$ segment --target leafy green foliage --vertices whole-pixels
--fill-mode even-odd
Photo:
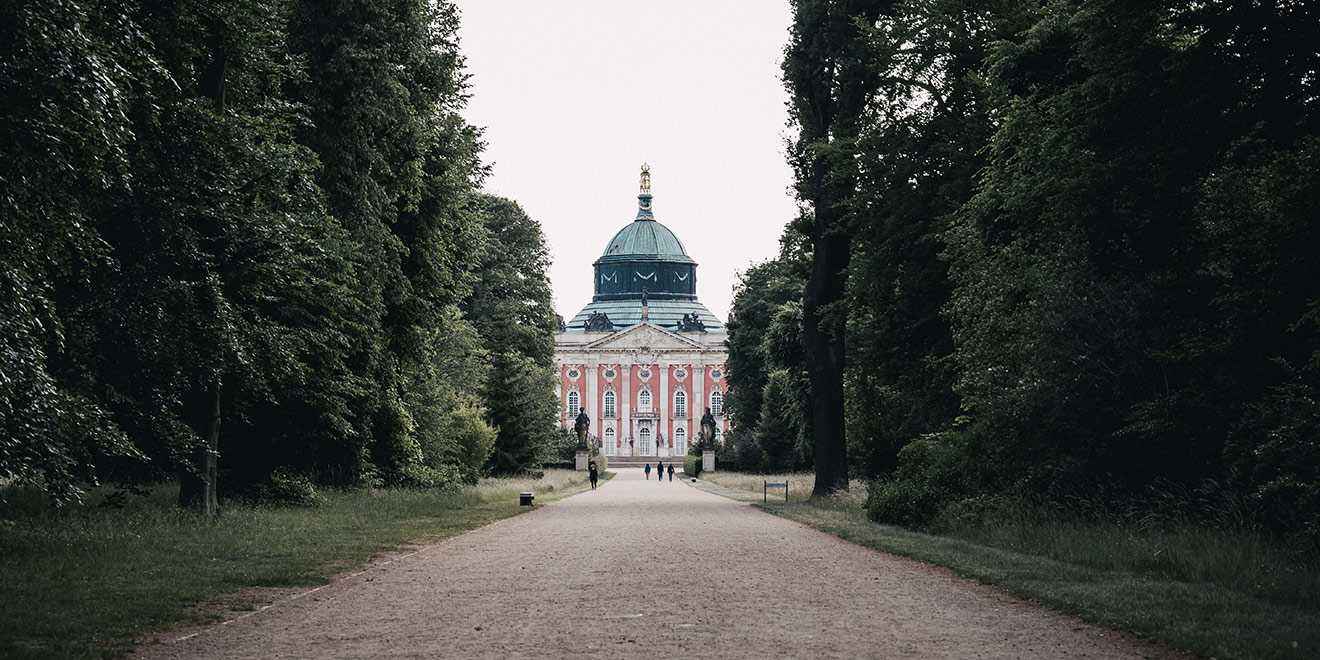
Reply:
[[[147,39],[123,10],[74,2],[12,2],[0,7],[0,154],[0,258],[0,357],[5,365],[0,380],[0,479],[38,484],[62,501],[78,496],[79,484],[96,482],[95,460],[110,456],[131,459],[140,455],[98,399],[86,365],[72,361],[69,331],[58,304],[60,287],[80,280],[83,266],[106,261],[107,249],[96,229],[96,218],[105,211],[104,199],[128,186],[128,146],[132,139],[129,93],[144,67],[125,68],[119,62],[149,60]]]
[[[781,470],[810,465],[814,442],[809,429],[808,381],[802,347],[802,307],[800,302],[805,278],[800,262],[791,255],[795,232],[791,227],[783,239],[784,253],[777,259],[754,266],[742,274],[735,290],[727,340],[729,351],[727,368],[730,387],[726,405],[739,431],[730,441],[742,440],[736,465],[745,470]]]
[[[0,480],[17,479],[65,502],[102,478],[140,484],[178,474],[184,503],[197,502],[203,481],[218,478],[226,494],[258,494],[292,480],[337,484],[386,483],[438,487],[477,482],[496,445],[495,421],[537,453],[553,424],[553,392],[539,379],[552,354],[546,255],[538,226],[510,202],[481,197],[480,132],[461,118],[467,96],[456,9],[450,2],[252,2],[248,0],[104,3],[87,0],[9,3],[0,9],[0,142],[6,155],[0,171],[0,348],[7,365],[0,382]],[[518,409],[506,398],[487,405],[492,377],[503,378],[530,407]],[[206,453],[220,455],[218,476],[204,469]],[[509,245],[520,251],[499,263]]]
[[[499,430],[489,467],[496,473],[509,474],[537,468],[542,462],[555,460],[553,443],[557,435],[558,406],[553,371],[553,335],[558,326],[551,305],[551,292],[548,279],[549,255],[540,226],[513,201],[485,195],[480,200],[489,242],[477,270],[480,276],[463,308],[476,326],[492,362],[492,372],[484,390],[490,421]]]
[[[1317,145],[1320,123],[1314,42],[1320,32],[1316,6],[1184,2],[1137,6],[1112,0],[968,3],[936,1],[876,3],[796,2],[794,35],[783,64],[799,133],[789,156],[808,215],[794,224],[810,243],[789,244],[782,258],[809,261],[811,277],[800,300],[814,422],[820,422],[836,379],[844,384],[848,453],[857,475],[875,479],[870,510],[877,519],[921,526],[1002,495],[1140,509],[1153,488],[1227,482],[1261,524],[1314,542],[1320,465],[1314,445],[1317,341]],[[751,270],[739,295],[749,314],[730,323],[731,376],[743,378],[743,390],[730,399],[737,412],[755,412],[766,457],[782,452],[787,438],[769,431],[789,424],[772,400],[786,397],[787,385],[766,386],[777,367],[773,353],[739,332],[767,335],[773,315],[760,300],[786,305],[768,276]],[[838,282],[846,280],[847,305],[830,302]],[[846,318],[846,342],[830,336]],[[844,373],[833,373],[840,350],[847,359]],[[815,429],[817,449],[833,430]]]

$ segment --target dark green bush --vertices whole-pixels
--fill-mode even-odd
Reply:
[[[460,466],[446,464],[435,467],[423,465],[414,465],[405,469],[404,474],[403,485],[421,488],[436,489],[450,489],[459,487],[462,483],[468,483],[463,470]]]
[[[716,469],[735,470],[741,469],[736,448],[739,436],[746,432],[741,429],[736,428],[723,435],[721,442],[717,440],[712,448],[715,452],[716,462]]]
[[[733,444],[737,469],[744,472],[761,473],[766,471],[767,457],[755,433],[749,432],[730,433],[726,444]]]
[[[1273,389],[1262,400],[1251,406],[1243,424],[1234,434],[1226,452],[1236,483],[1259,522],[1275,532],[1296,537],[1315,547],[1320,547],[1320,444],[1316,440],[1320,433],[1320,392],[1307,385],[1298,383]]]
[[[969,472],[967,468],[969,459],[966,437],[958,430],[925,436],[910,443],[898,453],[898,467],[890,478],[873,482],[868,490],[867,510],[870,518],[878,522],[918,528],[928,527],[947,506],[968,496],[971,492],[968,482]]]
[[[702,458],[699,456],[694,456],[690,454],[684,458],[684,471],[686,475],[696,477],[700,475],[702,464]]]
[[[256,488],[254,494],[257,500],[265,503],[285,505],[304,506],[314,506],[319,503],[320,499],[314,485],[308,476],[281,469],[272,473],[266,482]]]

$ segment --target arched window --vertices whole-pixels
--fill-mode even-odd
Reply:
[[[641,443],[641,451],[642,455],[651,455],[654,451],[651,442],[651,431],[649,426],[642,426],[639,430],[639,435]]]
[[[570,416],[577,415],[580,411],[580,394],[576,391],[572,391],[568,394],[567,401],[567,405]]]
[[[674,416],[681,419],[687,417],[687,394],[682,390],[677,390],[674,395]]]
[[[616,409],[616,397],[614,391],[607,391],[604,395],[604,417],[611,419],[615,417]]]
[[[604,447],[606,455],[615,455],[617,446],[615,430],[611,427],[605,429],[604,440]]]
[[[684,427],[680,426],[674,430],[673,436],[675,453],[680,454],[686,453],[687,447],[686,438],[686,431]]]
[[[649,412],[651,407],[651,394],[648,390],[644,389],[639,392],[638,399],[639,409],[644,412]]]
[[[722,415],[723,399],[723,395],[719,390],[715,390],[711,393],[710,400],[710,407],[713,415]]]

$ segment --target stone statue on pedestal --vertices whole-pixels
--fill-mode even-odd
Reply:
[[[700,422],[700,440],[702,450],[713,450],[716,427],[716,422],[708,406]]]
[[[580,408],[579,415],[576,417],[574,429],[578,439],[578,449],[584,449],[588,448],[588,441],[587,441],[590,424],[590,418],[586,413],[584,408]]]

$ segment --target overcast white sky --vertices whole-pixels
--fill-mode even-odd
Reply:
[[[593,264],[613,234],[635,217],[639,165],[652,165],[655,216],[677,234],[698,266],[698,299],[726,320],[736,271],[775,255],[782,226],[796,214],[783,147],[787,114],[778,68],[790,21],[787,0],[670,0],[647,2],[624,0],[458,0],[463,14],[461,39],[473,85],[468,120],[486,129],[486,159],[494,165],[487,189],[515,200],[544,227],[554,261],[551,272],[556,308],[567,320],[591,300]]]

